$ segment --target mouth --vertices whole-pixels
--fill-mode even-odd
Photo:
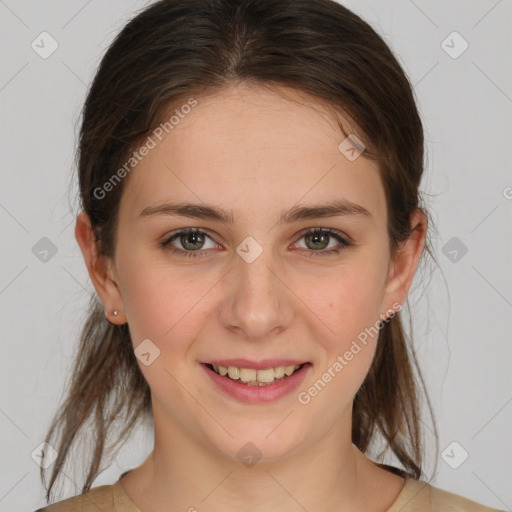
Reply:
[[[234,382],[248,386],[270,386],[284,380],[289,378],[305,366],[311,366],[311,362],[307,362],[299,364],[293,364],[274,366],[270,366],[267,368],[250,368],[209,363],[201,363],[208,369],[218,375]]]

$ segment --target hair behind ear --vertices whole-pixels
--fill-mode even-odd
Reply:
[[[422,473],[421,464],[423,449],[422,431],[420,427],[419,392],[414,373],[413,362],[419,381],[424,384],[413,346],[407,346],[399,312],[391,318],[381,323],[382,327],[380,331],[375,356],[366,378],[355,397],[353,407],[352,441],[363,453],[367,452],[371,441],[375,441],[375,434],[381,435],[408,475],[415,479],[419,479]],[[428,405],[432,413],[430,402],[426,395]],[[437,430],[434,423],[434,428],[437,442]]]
[[[72,444],[81,437],[87,438],[87,444],[93,448],[87,476],[81,492],[86,493],[101,471],[100,464],[104,455],[111,456],[117,446],[125,442],[129,433],[138,422],[147,419],[151,420],[151,400],[150,389],[140,370],[132,347],[127,324],[116,325],[106,322],[102,305],[96,298],[92,297],[86,322],[83,327],[74,365],[67,383],[68,392],[66,399],[57,411],[45,440],[50,445],[57,451],[57,457],[52,466],[51,478],[47,487],[46,500],[50,502],[52,488],[59,473],[63,471]],[[119,419],[123,427],[112,447],[106,444],[108,433]],[[49,457],[48,448],[42,450],[42,461]],[[46,483],[44,469],[41,465],[40,473],[42,481]],[[58,442],[54,445],[54,436],[58,438]]]

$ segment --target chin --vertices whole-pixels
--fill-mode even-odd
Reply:
[[[278,426],[283,419],[269,421],[255,420],[251,421],[246,419],[231,425],[225,424],[225,428],[234,436],[232,437],[222,430],[213,440],[210,436],[208,441],[216,451],[220,452],[224,457],[250,467],[258,463],[273,462],[284,460],[298,450],[304,441],[299,433],[295,438],[290,424],[284,426],[287,420],[282,425]]]

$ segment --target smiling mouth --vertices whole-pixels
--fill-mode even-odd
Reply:
[[[300,365],[284,366],[278,366],[273,368],[263,369],[257,369],[242,368],[231,366],[213,365],[208,363],[204,363],[210,370],[221,376],[242,384],[250,386],[268,386],[286,379],[306,365],[310,365],[312,363],[304,363]]]

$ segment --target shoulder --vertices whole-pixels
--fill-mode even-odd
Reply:
[[[103,512],[113,512],[116,510],[114,506],[114,494],[112,485],[102,485],[91,489],[86,493],[75,496],[41,508],[33,512],[98,512],[99,509]]]
[[[498,512],[500,510],[488,507],[464,497],[433,486],[427,482],[420,480],[414,480],[408,478],[402,491],[393,505],[387,512],[425,512],[429,511],[442,512]]]

